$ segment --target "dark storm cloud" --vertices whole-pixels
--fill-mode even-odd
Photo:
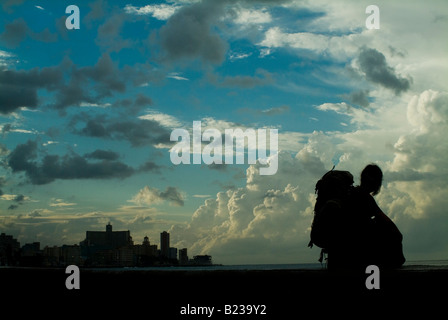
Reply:
[[[19,86],[4,85],[2,84],[0,88],[0,113],[7,114],[14,111],[18,108],[25,106],[31,108],[35,108],[38,102],[37,93],[36,89],[31,88],[27,88]]]
[[[26,144],[20,144],[9,154],[8,159],[8,164],[14,172],[24,171],[27,172],[32,172],[36,165],[29,160],[37,158],[37,142],[29,140]]]
[[[108,3],[104,0],[98,0],[96,1],[88,4],[91,10],[89,12],[86,16],[84,20],[84,22],[89,23],[92,21],[98,20],[102,19],[105,15],[106,8]]]
[[[0,83],[3,85],[13,85],[17,86],[21,85],[23,86],[37,88],[44,87],[55,88],[62,79],[62,71],[57,67],[47,67],[40,70],[38,68],[34,68],[28,71],[1,70],[0,75]]]
[[[7,114],[15,111],[21,107],[36,108],[40,103],[38,95],[39,89],[55,92],[52,102],[48,101],[48,105],[63,114],[66,108],[73,106],[78,106],[82,103],[98,104],[104,98],[112,96],[116,93],[125,93],[127,81],[134,81],[134,75],[138,75],[141,82],[150,81],[151,76],[146,73],[146,77],[140,74],[138,70],[128,67],[121,71],[115,64],[107,53],[101,56],[95,65],[78,68],[70,59],[66,58],[57,66],[18,71],[12,70],[0,70],[0,113]],[[152,104],[152,100],[146,96],[139,94],[132,105],[135,109]]]
[[[85,158],[103,160],[117,160],[120,156],[119,154],[113,151],[97,149],[91,153],[88,153],[84,155]]]
[[[85,127],[79,132],[80,134],[92,137],[106,138],[110,138],[109,132],[106,129],[102,122],[91,119],[87,122]]]
[[[14,48],[18,46],[28,36],[34,40],[42,42],[54,42],[58,40],[58,35],[50,32],[48,28],[47,28],[40,32],[35,32],[29,28],[27,24],[23,18],[18,18],[10,23],[6,24],[3,32],[0,36],[0,42],[2,42],[8,47]]]
[[[135,86],[140,86],[149,82],[157,82],[162,76],[158,72],[148,65],[137,64],[134,66],[125,66],[121,69],[114,63],[108,53],[104,53],[93,66],[88,66],[79,68],[67,58],[61,65],[65,70],[69,70],[67,76],[70,80],[66,83],[61,84],[57,89],[55,96],[56,102],[51,106],[63,113],[66,108],[72,106],[78,106],[82,103],[87,103],[98,104],[105,98],[114,96],[117,93],[125,93],[128,82]],[[135,113],[143,107],[153,103],[151,98],[142,94],[138,94],[133,102],[122,100],[122,105],[119,100],[114,106],[130,106],[129,113]]]
[[[74,106],[79,105],[83,102],[94,103],[98,103],[102,98],[112,96],[114,92],[124,93],[126,88],[126,83],[119,71],[108,54],[103,54],[94,66],[90,66],[78,68],[69,61],[63,62],[70,71],[70,81],[66,84],[62,84],[58,89],[56,96],[56,101],[52,106],[61,111],[70,106]],[[92,96],[92,91],[97,94]]]
[[[134,119],[110,119],[105,116],[99,116],[92,118],[88,115],[83,113],[73,118],[70,124],[72,128],[73,133],[91,137],[101,138],[115,140],[124,140],[129,142],[134,147],[138,147],[150,145],[155,145],[161,143],[169,143],[171,132],[166,128],[162,126],[157,122],[152,120]],[[85,126],[79,130],[75,128],[78,122],[85,122]]]
[[[369,91],[367,90],[359,90],[361,91],[356,91],[349,94],[351,95],[345,96],[343,97],[347,98],[353,104],[364,107],[368,107],[370,103],[368,99]]]
[[[128,115],[137,115],[140,111],[146,107],[153,105],[153,100],[149,97],[145,95],[139,93],[135,99],[129,98],[121,99],[114,102],[111,106],[115,108],[123,108]]]
[[[122,162],[116,160],[116,153],[97,150],[83,157],[73,152],[63,156],[53,155],[45,155],[39,162],[38,157],[38,146],[36,141],[29,140],[28,142],[19,145],[11,152],[7,158],[7,163],[14,173],[24,172],[26,176],[32,184],[40,185],[50,183],[58,179],[68,180],[71,179],[98,179],[127,178],[138,171]],[[99,161],[90,162],[86,159],[92,159],[92,158]],[[150,168],[145,167],[147,172]]]
[[[28,31],[28,26],[23,18],[19,18],[10,23],[5,25],[4,32],[0,36],[0,41],[9,47],[16,47],[26,38]]]
[[[8,210],[14,210],[18,208],[19,206],[23,204],[25,200],[25,196],[22,194],[18,194],[20,195],[17,195],[11,200],[15,202],[15,204],[11,204],[8,208]]]
[[[117,121],[110,124],[107,128],[108,132],[117,139],[122,140],[126,140],[130,142],[132,146],[142,146],[150,144],[155,144],[160,143],[167,142],[170,135],[170,131],[165,128],[161,126],[157,122],[149,120],[129,120],[127,121]]]
[[[159,172],[159,168],[160,169],[163,167],[158,165],[155,162],[151,161],[147,161],[138,168],[138,171],[143,172],[151,171],[155,172]]]
[[[152,99],[151,98],[146,96],[142,94],[138,94],[138,95],[134,102],[134,106],[138,107],[142,107],[152,105],[153,103]]]
[[[161,46],[166,54],[166,58],[170,61],[189,59],[193,60],[197,59],[214,64],[221,64],[224,60],[228,45],[226,41],[222,39],[217,29],[220,27],[222,17],[234,14],[234,6],[247,5],[252,7],[258,5],[280,5],[290,1],[274,0],[204,0],[180,8],[169,18],[165,26],[161,28],[159,33]]]
[[[125,22],[128,17],[129,16],[122,12],[117,14],[114,14],[103,23],[98,29],[98,35],[95,41],[97,45],[105,49],[118,52],[124,48],[131,47],[133,43],[130,39],[124,39],[121,35],[121,31]]]
[[[63,75],[62,71],[56,67],[47,67],[40,70],[37,67],[27,71],[0,70],[0,113],[7,114],[12,112],[21,107],[27,107],[33,109],[37,107],[38,103],[38,98],[37,91],[40,89],[54,90],[59,84],[62,81]]]
[[[6,179],[4,177],[0,177],[0,196],[3,195],[3,191],[2,189],[3,187],[6,183]],[[1,148],[1,144],[0,146]]]
[[[223,12],[223,7],[224,1],[203,1],[198,3],[183,7],[170,17],[165,26],[160,29],[160,37],[161,45],[165,52],[169,60],[188,59],[200,59],[207,62],[218,64],[224,60],[226,51],[228,46],[226,42],[222,40],[217,32],[213,31],[213,27]]]
[[[184,204],[184,200],[182,194],[174,187],[168,186],[165,191],[160,192],[159,195],[161,199],[169,201],[178,206],[183,206]]]
[[[13,200],[14,201],[18,203],[22,203],[25,199],[25,196],[22,194],[18,195],[16,195]]]
[[[95,82],[95,86],[97,91],[101,94],[105,96],[110,96],[114,92],[124,92],[126,87],[125,82],[122,78],[117,68],[108,54],[103,54],[98,60],[96,64],[92,67],[84,67],[74,72],[73,77],[77,78],[81,81],[91,80]]]
[[[47,67],[40,70],[37,67],[26,71],[0,70],[0,112],[4,114],[12,112],[21,107],[36,108],[38,104],[38,89],[44,89],[51,91],[56,91],[55,98],[55,102],[51,106],[61,111],[70,106],[75,106],[79,105],[83,102],[96,103],[103,98],[110,96],[116,92],[121,93],[125,91],[126,87],[125,81],[107,53],[100,57],[95,65],[86,67],[78,68],[68,59],[64,60],[61,65],[53,67]],[[68,84],[63,81],[66,74],[69,79]],[[92,95],[93,91],[97,95]]]
[[[375,49],[366,48],[362,48],[359,55],[358,60],[361,69],[365,74],[368,81],[379,84],[384,87],[395,91],[395,94],[399,94],[406,91],[410,88],[411,83],[409,79],[401,78],[395,74],[395,70],[387,65],[386,59],[384,55],[380,52]]]

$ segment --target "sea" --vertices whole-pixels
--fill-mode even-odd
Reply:
[[[230,265],[193,266],[180,266],[158,267],[135,267],[113,268],[91,268],[95,270],[117,270],[123,271],[128,269],[131,270],[144,270],[167,271],[187,271],[191,270],[204,271],[211,271],[218,270],[222,271],[239,270],[257,270],[261,271],[272,270],[313,270],[326,269],[325,264],[317,263],[306,263],[302,264],[252,264]],[[414,261],[406,261],[402,268],[407,269],[418,270],[433,269],[441,269],[448,270],[448,260],[416,260]]]

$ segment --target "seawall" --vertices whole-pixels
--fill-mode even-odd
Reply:
[[[414,266],[392,271],[380,271],[380,289],[366,289],[365,281],[369,275],[364,273],[342,272],[336,273],[325,270],[229,270],[200,271],[195,269],[178,271],[172,270],[147,270],[137,269],[107,270],[81,269],[79,275],[80,289],[67,290],[65,283],[70,274],[66,274],[64,269],[8,268],[0,268],[1,294],[3,304],[20,303],[27,307],[18,311],[25,312],[59,305],[69,309],[75,315],[81,315],[83,310],[89,310],[90,315],[118,315],[119,313],[131,315],[138,310],[148,312],[162,312],[169,319],[186,319],[207,318],[207,315],[181,315],[182,308],[190,307],[215,307],[213,318],[241,318],[242,314],[225,314],[225,305],[237,306],[262,305],[266,307],[265,315],[255,315],[267,319],[300,318],[306,314],[327,315],[362,315],[361,311],[370,315],[381,314],[414,315],[425,312],[426,317],[431,313],[441,312],[446,313],[448,276],[448,269]],[[253,308],[251,314],[243,317],[255,317]],[[242,311],[236,308],[237,313]]]

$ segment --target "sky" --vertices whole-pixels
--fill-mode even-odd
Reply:
[[[152,244],[160,244],[160,232],[169,231],[172,247],[188,248],[188,255],[211,254],[215,263],[233,264],[317,262],[320,250],[307,248],[315,200],[314,189],[316,181],[335,164],[337,169],[351,171],[358,185],[360,172],[368,163],[377,163],[384,172],[384,183],[376,201],[402,232],[404,253],[408,260],[448,258],[448,139],[448,41],[448,3],[444,1],[376,1],[379,20],[371,20],[370,1],[229,0],[113,1],[46,1],[6,0],[0,6],[0,232],[13,235],[23,244],[39,240],[41,247],[80,243],[88,230],[104,230],[109,221],[115,230],[130,230],[135,243],[141,243],[146,235]],[[278,152],[268,155],[278,159],[278,169],[274,175],[260,175],[261,162],[237,164],[173,164],[169,156],[178,141],[170,141],[172,130],[183,129],[192,134],[193,121],[201,121],[201,130],[252,129],[278,130]],[[74,11],[66,10],[70,4],[79,8],[79,20]]]

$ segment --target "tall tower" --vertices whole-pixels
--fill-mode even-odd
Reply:
[[[160,235],[161,254],[164,257],[169,257],[170,239],[170,234],[165,231],[163,231]]]
[[[105,240],[107,245],[112,245],[113,243],[113,239],[112,226],[110,222],[106,225],[106,229]]]
[[[184,248],[179,250],[179,263],[182,265],[187,265],[188,263],[188,261],[187,248]]]

